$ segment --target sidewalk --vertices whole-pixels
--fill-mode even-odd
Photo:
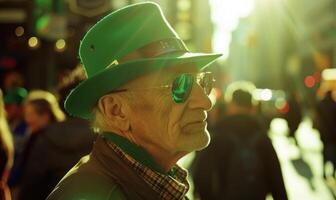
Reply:
[[[334,199],[330,190],[327,186],[322,175],[322,153],[321,153],[323,146],[319,138],[319,134],[316,130],[312,129],[312,123],[310,119],[306,118],[301,124],[297,132],[297,137],[300,148],[298,148],[292,140],[286,137],[287,125],[285,121],[281,119],[274,119],[271,125],[270,136],[272,139],[273,144],[277,152],[281,165],[285,183],[288,194],[290,200],[332,200]]]

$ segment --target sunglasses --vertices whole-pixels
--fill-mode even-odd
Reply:
[[[200,85],[203,89],[205,94],[208,95],[210,94],[214,84],[215,80],[212,73],[210,72],[203,72],[196,74],[186,73],[180,74],[173,80],[172,84],[164,85],[156,87],[144,88],[138,88],[126,89],[114,90],[108,93],[113,93],[129,91],[140,90],[154,89],[167,88],[171,88],[172,98],[175,103],[183,103],[187,100],[190,95],[194,83],[196,80],[196,83]]]

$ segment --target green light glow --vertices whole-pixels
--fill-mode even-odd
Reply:
[[[41,32],[39,33],[47,31],[46,29],[49,23],[50,19],[49,15],[44,15],[37,19],[36,24],[36,28],[37,32]]]

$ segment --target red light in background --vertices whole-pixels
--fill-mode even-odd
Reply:
[[[286,101],[280,108],[278,108],[280,113],[284,114],[288,113],[290,108],[289,109],[289,105]]]
[[[214,88],[214,92],[216,99],[219,99],[220,98],[222,94],[221,95],[221,90],[218,88]]]
[[[314,87],[315,83],[316,82],[314,77],[312,76],[308,76],[306,77],[305,78],[304,82],[306,86],[306,87],[310,88]]]
[[[11,68],[15,68],[17,64],[16,60],[14,58],[10,57],[4,57],[0,59],[0,68],[11,69]]]

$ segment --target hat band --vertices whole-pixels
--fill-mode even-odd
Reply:
[[[160,40],[146,45],[124,56],[120,59],[116,60],[113,60],[109,66],[106,68],[108,68],[114,65],[117,65],[121,63],[131,61],[133,60],[153,58],[164,55],[170,53],[185,52],[189,52],[189,51],[184,44],[181,39],[175,38],[167,38],[169,39]]]

